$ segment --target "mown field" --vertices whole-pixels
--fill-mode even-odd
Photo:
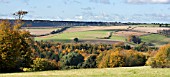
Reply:
[[[34,39],[38,41],[42,40],[46,40],[44,41],[48,40],[52,40],[58,42],[64,42],[65,43],[72,42],[74,38],[79,38],[80,41],[92,40],[96,40],[109,41],[125,41],[125,37],[121,36],[111,35],[113,36],[109,39],[98,39],[101,38],[109,36],[109,33],[114,31],[99,30],[94,30],[96,31],[88,31],[74,32],[70,32],[57,34],[41,37],[37,37]]]
[[[170,75],[170,69],[168,68],[163,68],[165,69],[159,68],[152,68],[148,66],[144,66],[142,67],[127,67],[111,68],[94,69],[81,69],[65,70],[59,70],[49,71],[33,72],[12,73],[0,74],[0,77],[169,77]]]

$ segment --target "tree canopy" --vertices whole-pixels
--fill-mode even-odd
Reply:
[[[0,72],[7,72],[18,69],[20,67],[29,67],[29,66],[31,59],[31,51],[29,43],[31,42],[31,40],[30,33],[26,31],[22,31],[18,29],[22,26],[21,25],[19,22],[14,23],[16,24],[11,24],[10,22],[6,21],[1,21],[0,24]]]

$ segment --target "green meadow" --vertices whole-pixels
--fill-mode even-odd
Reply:
[[[169,43],[170,38],[162,35],[156,34],[152,34],[148,35],[139,37],[141,38],[143,42],[152,43],[156,45],[157,46],[159,46],[164,45]]]
[[[170,75],[170,69],[168,68],[163,68],[165,69],[159,68],[152,68],[148,66],[144,66],[140,67],[126,67],[110,68],[105,68],[97,69],[99,68],[93,69],[81,69],[65,70],[58,70],[48,71],[34,72],[30,72],[14,73],[10,73],[0,74],[0,77],[169,77]]]

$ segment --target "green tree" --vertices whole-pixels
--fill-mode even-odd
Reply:
[[[77,65],[84,62],[84,57],[80,54],[76,52],[71,52],[61,58],[60,63],[62,69],[65,69],[66,67],[70,67],[69,68],[73,66],[73,67],[77,67]]]
[[[128,42],[132,42],[136,44],[140,44],[141,43],[141,39],[138,37],[134,35],[129,35],[131,36],[128,36],[127,40]]]
[[[31,62],[31,50],[29,45],[31,41],[32,41],[30,37],[30,33],[26,31],[22,31],[18,29],[22,26],[18,22],[13,25],[11,24],[7,21],[1,21],[0,24],[0,72],[11,72],[15,70],[16,72],[16,69],[19,69],[19,67],[29,67]]]
[[[77,38],[72,39],[76,42],[78,42],[80,40]]]

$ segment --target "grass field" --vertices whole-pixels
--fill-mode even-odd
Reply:
[[[154,69],[148,66],[145,66],[141,67],[126,67],[114,68],[110,68],[94,69],[82,69],[66,70],[60,70],[50,71],[34,72],[15,73],[12,73],[0,74],[0,77],[169,77],[170,75],[170,69],[168,68],[163,68],[165,69],[159,68],[154,68]]]
[[[109,33],[113,31],[109,30],[95,30],[93,31],[88,31],[74,32],[70,32],[57,34],[41,37],[37,37],[34,39],[38,41],[43,40],[52,40],[58,42],[62,42],[66,43],[70,42],[75,38],[77,37],[78,38],[81,40],[103,40],[101,39],[97,39],[100,38],[109,36]],[[125,37],[121,36],[118,36],[114,35],[109,39],[105,39],[106,42],[107,40],[110,41],[123,41],[124,42],[125,41]]]
[[[109,35],[107,34],[111,31],[84,31],[80,32],[73,32],[63,33],[51,35],[42,37],[37,37],[34,39],[39,41],[42,40],[48,40],[61,41],[61,40],[70,41],[77,37],[77,38],[82,39],[97,39],[97,37],[105,37]]]
[[[160,45],[168,44],[170,41],[169,42],[170,38],[167,37],[162,35],[156,34],[152,34],[150,35],[143,36],[139,37],[143,40],[142,41],[149,43],[152,43],[156,45],[157,46],[162,46]]]

